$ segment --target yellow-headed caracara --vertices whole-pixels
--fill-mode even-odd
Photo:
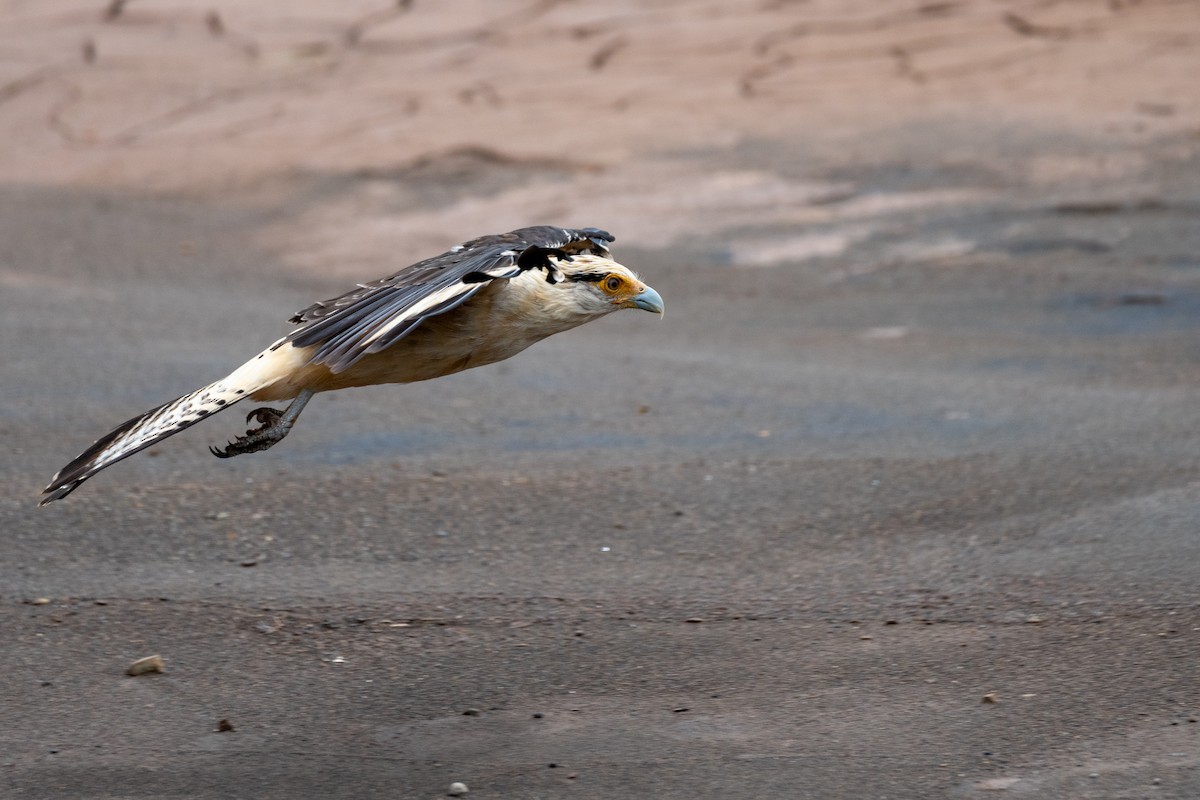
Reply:
[[[314,393],[352,387],[426,380],[507,359],[539,340],[626,307],[663,314],[661,295],[612,258],[607,245],[614,238],[604,230],[540,226],[477,238],[338,297],[309,306],[289,320],[299,326],[222,379],[125,422],[99,440],[56,474],[44,491],[40,506],[64,497],[97,472],[246,398],[262,402],[292,400],[287,409],[257,408],[246,417],[261,424],[212,454],[224,458],[267,449],[285,437]]]

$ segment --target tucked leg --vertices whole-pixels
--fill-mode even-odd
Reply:
[[[209,447],[214,456],[225,458],[268,449],[285,437],[309,400],[313,397],[313,392],[307,390],[300,393],[283,412],[266,406],[256,409],[247,414],[247,421],[256,420],[262,424],[257,428],[249,429],[244,436],[238,437],[223,449]]]

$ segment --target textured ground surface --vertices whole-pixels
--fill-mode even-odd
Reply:
[[[132,2],[105,21],[101,2],[4,3],[0,14],[0,275],[0,795],[22,798],[438,797],[460,780],[479,798],[989,797],[1192,798],[1200,795],[1200,404],[1200,109],[1193,89],[1200,21],[1190,3],[444,3],[292,3],[288,19],[252,15],[249,3]],[[269,452],[220,462],[204,450],[240,431],[237,408],[103,473],[65,501],[37,510],[37,491],[60,465],[117,422],[219,376],[282,332],[291,311],[470,235],[540,221],[611,228],[621,256],[667,298],[666,320],[629,312],[561,336],[509,362],[434,383],[319,396],[288,440]],[[128,663],[158,652],[166,674],[126,678]]]

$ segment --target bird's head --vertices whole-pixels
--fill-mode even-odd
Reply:
[[[555,286],[565,293],[562,299],[577,307],[577,313],[593,316],[599,316],[624,308],[639,309],[664,315],[664,303],[659,293],[645,283],[628,268],[609,258],[590,254],[573,255],[571,260],[559,259],[554,262],[561,275],[561,281]]]

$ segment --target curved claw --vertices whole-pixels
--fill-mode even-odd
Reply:
[[[265,425],[269,425],[282,417],[284,412],[268,407],[260,407],[249,412],[246,417],[247,422],[254,420]]]
[[[246,417],[247,424],[256,419],[260,423],[260,427],[248,429],[244,435],[236,437],[223,448],[209,447],[210,452],[216,457],[227,458],[268,449],[286,436],[300,411],[311,397],[314,392],[305,390],[301,392],[285,412],[269,407],[262,407],[252,410]]]

